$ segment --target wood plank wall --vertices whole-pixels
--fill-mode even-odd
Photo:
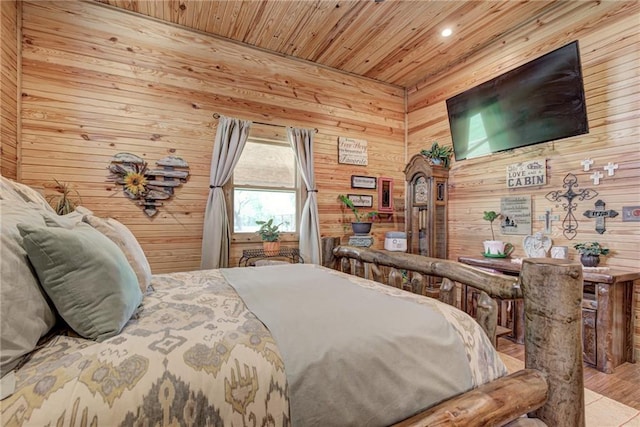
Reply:
[[[350,221],[350,212],[341,211],[336,195],[350,190],[350,175],[389,176],[396,180],[394,199],[403,199],[404,135],[404,89],[283,57],[94,3],[23,1],[22,147],[21,172],[24,183],[51,188],[54,178],[70,183],[81,194],[81,202],[98,215],[114,217],[132,229],[148,256],[154,273],[199,269],[203,218],[208,191],[209,169],[217,122],[212,116],[214,112],[262,122],[320,129],[315,139],[315,161],[322,236],[348,236],[342,224]],[[153,161],[170,154],[183,157],[190,165],[191,178],[152,220],[106,181],[108,165],[113,154],[127,151],[142,156],[154,167]],[[369,141],[369,167],[337,164],[337,139],[340,135]],[[404,219],[401,213],[390,221],[375,226],[378,247],[382,247],[384,232],[403,228]],[[233,243],[231,264],[235,265],[245,244]],[[374,195],[374,205],[378,199],[373,190],[357,191]],[[247,243],[259,248],[259,241]]]
[[[18,105],[17,96],[18,74],[18,46],[17,35],[18,31],[17,18],[18,11],[16,1],[1,1],[0,6],[0,21],[1,25],[0,42],[0,71],[1,77],[0,94],[0,172],[2,176],[13,179],[17,179],[17,157]]]
[[[578,242],[598,240],[612,249],[612,254],[602,259],[602,265],[622,269],[640,269],[640,223],[622,221],[622,206],[640,205],[640,92],[640,76],[638,18],[640,11],[640,2],[564,2],[538,20],[521,27],[518,31],[496,42],[493,47],[467,59],[446,74],[428,80],[408,90],[408,155],[415,153],[435,141],[451,145],[445,100],[450,97],[569,42],[579,40],[590,130],[588,134],[479,158],[454,162],[450,173],[449,212],[449,258],[454,259],[461,255],[479,255],[482,251],[482,241],[490,237],[489,224],[481,219],[484,210],[500,210],[500,197],[531,194],[534,232],[544,228],[543,222],[535,219],[549,209],[563,218],[565,213],[561,205],[544,199],[551,190],[562,190],[563,179],[569,172],[577,175],[580,188],[592,188],[600,194],[590,201],[577,201],[578,236],[568,241],[562,234],[561,221],[554,222],[552,236],[553,244],[570,246],[570,258],[579,259],[572,245]],[[537,158],[547,158],[547,185],[511,190],[506,189],[506,167],[510,164]],[[606,232],[601,235],[595,232],[595,221],[583,216],[583,212],[593,208],[596,199],[602,199],[608,208],[621,213],[617,218],[606,220]],[[593,167],[606,175],[596,187],[588,176],[591,172],[583,172],[580,162],[588,157],[595,161]],[[635,288],[637,302],[635,307],[636,327],[635,341],[636,353],[640,355],[640,283]],[[522,236],[500,236],[515,245],[514,257],[524,257]],[[612,178],[601,168],[609,162],[617,163],[620,167]]]

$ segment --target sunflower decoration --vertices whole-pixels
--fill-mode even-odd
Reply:
[[[173,196],[176,189],[189,178],[188,163],[178,156],[167,156],[155,162],[158,168],[148,169],[146,160],[132,153],[119,153],[114,155],[108,168],[111,174],[109,180],[122,187],[122,193],[143,209],[144,213],[150,217],[154,216],[165,202]]]
[[[149,191],[149,184],[147,164],[142,158],[128,153],[122,153],[116,156],[109,167],[111,174],[111,179],[118,184],[122,185],[124,194],[131,199],[144,199]]]
[[[127,172],[124,176],[124,189],[136,198],[142,197],[147,191],[147,187],[148,181],[144,173],[146,170],[146,164],[134,164],[134,170]]]

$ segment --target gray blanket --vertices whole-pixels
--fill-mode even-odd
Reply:
[[[250,310],[266,325],[275,339],[284,361],[290,396],[292,426],[382,426],[392,424],[450,397],[472,388],[471,374],[461,340],[446,320],[439,314],[422,305],[365,288],[321,267],[298,264],[296,265],[225,269],[221,272],[236,290]]]

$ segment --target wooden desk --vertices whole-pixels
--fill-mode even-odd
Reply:
[[[582,309],[583,351],[584,361],[604,373],[612,373],[615,367],[625,362],[635,363],[633,338],[634,334],[634,315],[633,311],[635,306],[634,281],[640,280],[640,272],[625,272],[612,269],[605,272],[597,272],[583,271],[584,291]],[[461,256],[458,260],[463,263],[478,267],[492,269],[505,274],[519,275],[521,264],[512,262],[509,258],[501,259]],[[524,322],[522,304],[515,304],[513,319],[515,342],[523,342]]]

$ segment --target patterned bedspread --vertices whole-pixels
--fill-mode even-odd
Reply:
[[[16,392],[0,403],[2,426],[84,425],[109,426],[157,425],[290,426],[288,391],[281,355],[268,330],[246,307],[235,291],[226,283],[218,269],[154,276],[151,292],[145,296],[139,316],[129,322],[121,334],[100,343],[70,336],[56,336],[34,354],[29,361],[16,372]],[[434,307],[454,323],[454,328],[464,341],[475,384],[480,384],[506,374],[504,366],[479,327],[465,314],[435,301],[350,276],[353,282],[396,297],[412,299]]]

